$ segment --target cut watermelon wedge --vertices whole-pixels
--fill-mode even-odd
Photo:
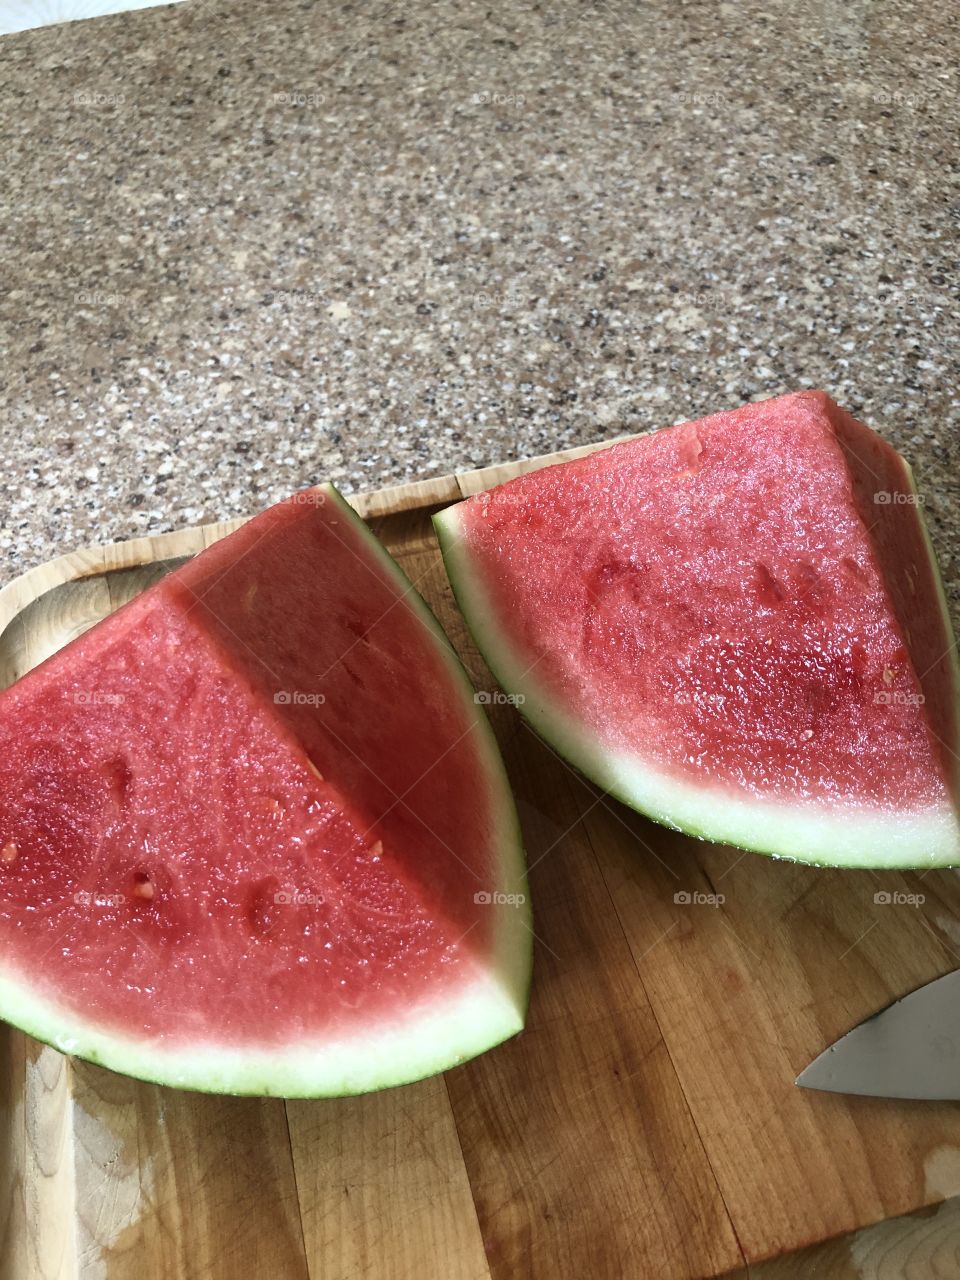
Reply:
[[[948,865],[959,863],[957,655],[939,575],[908,466],[891,447],[819,392],[805,391],[688,423],[523,476],[444,511],[435,520],[450,579],[468,623],[492,670],[542,736],[599,785],[660,822],[701,837],[810,863],[871,867]]]
[[[517,1032],[524,1021],[532,943],[517,818],[495,742],[459,662],[427,607],[380,544],[331,486],[280,503],[198,556],[36,669],[0,697],[0,1015],[58,1048],[141,1078],[199,1090],[285,1096],[345,1095],[409,1081],[461,1062]]]

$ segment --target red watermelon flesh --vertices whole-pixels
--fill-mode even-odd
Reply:
[[[530,939],[515,814],[492,737],[452,650],[410,584],[334,490],[322,487],[274,507],[172,574],[18,682],[0,697],[0,1013],[57,1046],[147,1078],[204,1089],[286,1095],[354,1092],[411,1079],[458,1062],[520,1029],[528,980]]]
[[[464,613],[491,667],[545,737],[598,782],[659,820],[703,836],[802,860],[853,865],[925,865],[960,861],[957,813],[957,653],[910,469],[891,447],[818,391],[790,395],[668,429],[523,476],[444,512],[436,519],[447,566]]]

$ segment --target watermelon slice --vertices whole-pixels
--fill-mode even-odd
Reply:
[[[698,836],[796,860],[847,866],[927,866],[959,863],[957,657],[942,588],[909,467],[891,447],[819,392],[803,392],[707,417],[523,476],[442,512],[435,521],[449,575],[464,614],[489,665],[541,735],[599,785],[660,822]]]
[[[0,694],[0,1015],[60,1049],[146,1079],[199,1090],[281,1096],[345,1095],[409,1081],[457,1064],[517,1032],[523,1023],[531,961],[531,937],[518,823],[497,747],[459,662],[426,606],[373,535],[330,486],[282,502],[183,566]]]

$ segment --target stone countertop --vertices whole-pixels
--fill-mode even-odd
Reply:
[[[796,387],[820,386],[885,433],[914,463],[956,608],[960,493],[958,414],[956,67],[960,34],[947,9],[916,0],[774,0],[678,5],[672,0],[565,0],[558,6],[365,0],[339,5],[290,0],[186,0],[184,4],[21,33],[0,40],[4,166],[0,390],[2,579],[71,547],[249,513],[303,485],[330,478],[347,491],[525,456],[676,421]]]

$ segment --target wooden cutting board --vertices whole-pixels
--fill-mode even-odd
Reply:
[[[5,1280],[149,1280],[276,1277],[280,1280],[636,1280],[715,1276],[954,1277],[960,1274],[960,1106],[822,1096],[795,1088],[794,1077],[828,1042],[895,997],[960,964],[960,880],[953,871],[911,875],[823,871],[690,840],[654,825],[602,795],[535,738],[509,706],[492,705],[492,716],[518,800],[530,865],[536,932],[536,967],[529,1024],[523,1035],[442,1077],[357,1100],[289,1101],[207,1097],[137,1083],[43,1047],[10,1029],[0,1031],[0,1275]],[[73,553],[32,571],[0,591],[0,680],[7,684],[169,569],[235,527],[236,522]],[[454,606],[429,520],[431,511],[555,457],[383,490],[354,500],[441,619],[480,688],[495,688]],[[875,894],[922,894],[920,906],[877,903]]]

